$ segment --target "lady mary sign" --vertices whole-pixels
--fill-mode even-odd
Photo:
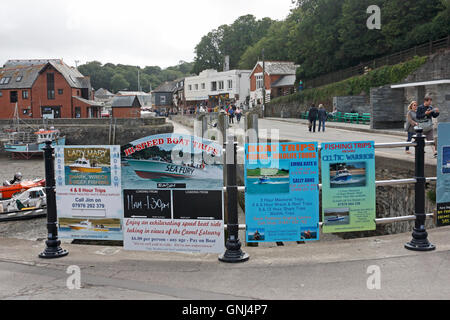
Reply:
[[[59,233],[62,238],[100,240],[122,240],[121,179],[120,146],[57,146],[55,152],[56,202],[57,201]]]

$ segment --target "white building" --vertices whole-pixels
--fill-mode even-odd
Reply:
[[[189,77],[185,78],[185,83],[184,87],[186,100],[187,105],[206,104],[207,101],[209,106],[216,106],[227,100],[234,101],[238,105],[245,102],[250,93],[250,84],[249,77],[252,70],[233,70],[221,72],[217,72],[216,70],[209,69],[203,71],[197,76]]]

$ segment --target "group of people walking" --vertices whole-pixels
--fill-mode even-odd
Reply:
[[[413,101],[409,104],[407,113],[406,118],[406,122],[405,129],[408,134],[407,142],[411,141],[414,134],[416,134],[415,128],[420,126],[423,130],[423,133],[426,137],[426,141],[434,141],[434,127],[432,119],[439,117],[439,109],[432,106],[432,100],[431,96],[427,95],[424,99],[424,103],[421,105],[419,107],[417,101]],[[434,157],[437,157],[437,150],[436,145],[431,145],[434,153]],[[405,153],[410,154],[409,147],[406,147]]]
[[[312,104],[309,110],[308,116],[309,126],[308,124],[309,130],[309,132],[316,132],[316,124],[318,119],[318,131],[319,133],[321,129],[321,127],[323,132],[325,132],[325,123],[327,119],[328,115],[328,114],[325,109],[325,107],[321,104],[320,104],[318,109],[315,105],[316,104]]]
[[[240,107],[236,107],[235,105],[229,105],[225,110],[226,114],[228,115],[229,121],[230,124],[234,124],[234,120],[235,116],[238,124],[239,124],[241,119],[242,113],[242,109],[241,111]]]

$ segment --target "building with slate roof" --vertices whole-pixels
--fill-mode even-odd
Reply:
[[[100,117],[101,106],[94,99],[90,78],[83,75],[75,68],[69,66],[59,59],[34,59],[30,60],[8,60],[0,70],[0,119],[13,118],[16,104],[21,118],[93,118]]]
[[[174,94],[176,87],[177,81],[173,81],[169,82],[165,82],[152,91],[152,95],[154,110],[160,113],[168,113],[172,110],[174,106],[173,101]]]
[[[120,96],[118,95],[113,98],[112,103],[112,112],[111,116],[114,118],[141,118],[141,109],[142,105],[141,105],[140,101],[136,95]]]
[[[264,84],[263,83],[265,80],[265,86],[266,102],[268,102],[275,97],[287,95],[295,92],[296,69],[300,66],[293,63],[295,62],[273,61],[265,61],[264,72],[265,72],[263,76],[263,62],[258,60],[250,75],[250,105],[262,104],[264,91],[263,88]]]

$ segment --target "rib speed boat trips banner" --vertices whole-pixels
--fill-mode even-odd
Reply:
[[[376,217],[375,162],[374,141],[365,141],[363,142],[345,142],[323,143],[321,151],[322,199],[322,212],[323,232],[328,233],[347,232],[369,230],[376,230],[376,225],[375,221]]]
[[[124,213],[124,249],[131,250],[173,251],[181,252],[220,253],[224,251],[223,194],[223,179],[222,146],[212,141],[189,135],[173,134],[161,134],[140,139],[122,147],[123,169],[122,173]]]
[[[56,204],[57,202],[59,234],[61,238],[99,240],[122,240],[122,218],[121,175],[120,146],[56,146],[55,152]]]
[[[245,173],[246,189],[245,202],[247,231],[246,232],[247,242],[309,241],[319,240],[319,194],[318,185],[319,181],[317,143],[287,143],[265,144],[245,144]]]
[[[438,126],[438,145],[437,178],[436,200],[437,204],[437,226],[445,226],[450,225],[450,123],[440,123]]]

